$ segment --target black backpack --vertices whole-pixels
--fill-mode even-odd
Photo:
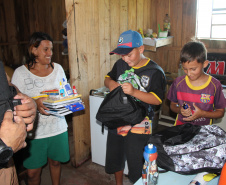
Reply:
[[[137,99],[129,95],[124,94],[124,93],[121,87],[119,86],[108,94],[106,96],[100,106],[98,111],[96,115],[96,119],[101,122],[102,122],[102,133],[104,129],[104,125],[111,129],[113,129],[117,128],[121,126],[130,125],[134,125],[140,123],[145,117],[147,115],[145,107],[140,103],[142,102],[135,100]],[[164,93],[165,91],[166,83],[166,79],[165,74],[162,68],[158,65],[154,61],[150,60],[148,67],[142,68],[136,70],[136,74],[138,74],[147,70],[160,70],[163,76],[163,80],[162,82],[164,89]]]
[[[4,68],[2,61],[0,61],[0,77],[1,81],[0,86],[1,86],[0,91],[0,126],[4,117],[5,112],[9,109],[14,110],[14,106],[16,105],[15,103],[19,100],[15,100],[14,102],[13,98],[17,93],[15,88],[13,86],[9,86],[8,83]],[[19,104],[21,103],[20,101]]]
[[[119,86],[116,88],[108,94],[106,96],[100,106],[98,111],[96,115],[96,119],[101,122],[102,122],[102,132],[103,130],[103,126],[107,126],[108,128],[113,129],[117,128],[121,126],[130,125],[134,125],[139,123],[145,118],[146,114],[146,110],[144,106],[138,101],[137,101],[131,96],[124,93],[121,87],[122,86]]]
[[[185,123],[187,124],[176,126],[170,127],[164,130],[153,135],[149,138],[148,142],[156,146],[158,154],[157,161],[157,165],[163,169],[167,171],[172,171],[177,173],[186,175],[199,173],[203,172],[216,173],[220,173],[221,170],[226,160],[226,132],[222,129],[216,125],[205,125],[201,126],[197,125],[193,125],[189,123]]]

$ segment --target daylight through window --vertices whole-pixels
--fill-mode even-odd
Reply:
[[[213,39],[226,40],[226,0],[197,0],[197,12],[196,31],[196,37],[199,39]]]

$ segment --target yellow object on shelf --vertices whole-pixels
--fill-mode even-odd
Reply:
[[[142,38],[144,38],[143,30],[140,28],[139,27],[138,32],[141,34]]]
[[[157,38],[157,33],[153,32],[151,36],[153,37],[151,38]]]

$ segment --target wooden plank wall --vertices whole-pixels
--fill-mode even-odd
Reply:
[[[151,24],[150,18],[151,14],[150,8],[152,4],[150,0],[70,0],[65,0],[67,18],[68,22],[69,55],[69,57],[71,79],[71,83],[76,86],[84,101],[86,106],[85,113],[80,115],[74,114],[73,121],[75,148],[75,165],[79,165],[83,161],[87,159],[90,153],[90,143],[89,98],[89,91],[104,86],[104,77],[114,64],[119,57],[116,55],[110,56],[109,52],[116,47],[120,33],[129,29],[137,30],[139,28],[148,29]],[[101,134],[101,131],[96,134]]]
[[[47,33],[54,39],[53,61],[61,64],[66,71],[68,71],[68,57],[61,54],[63,50],[62,41],[63,43],[62,33],[63,27],[62,25],[66,18],[65,5],[64,0],[53,1],[51,0],[0,0],[0,58],[8,65],[14,68],[22,64],[22,62],[26,53],[27,45],[29,37],[34,31],[42,31]]]

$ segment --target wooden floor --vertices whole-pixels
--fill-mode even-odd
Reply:
[[[62,165],[61,181],[61,185],[115,185],[115,182],[114,175],[105,174],[104,167],[91,162],[91,160],[89,160],[80,166],[81,167],[75,168],[73,167],[70,162]],[[41,180],[41,185],[52,185],[48,165],[43,168]],[[132,185],[129,180],[125,175],[123,184],[126,185]],[[27,178],[21,178],[24,179],[20,181],[20,185],[26,185],[25,180]],[[25,171],[24,174],[22,175],[25,175]]]

